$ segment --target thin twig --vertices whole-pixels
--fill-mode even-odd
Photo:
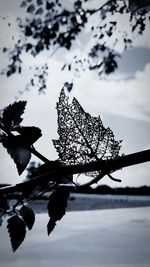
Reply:
[[[116,182],[121,182],[121,179],[115,178],[110,174],[107,174],[108,177],[112,180]]]

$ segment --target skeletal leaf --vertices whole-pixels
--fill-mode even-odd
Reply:
[[[73,98],[72,103],[69,103],[69,99],[65,94],[64,89],[62,89],[60,95],[59,100],[57,104],[58,122],[58,130],[59,140],[53,140],[54,147],[55,147],[59,155],[61,161],[67,164],[85,163],[97,160],[98,159],[104,159],[106,160],[115,158],[119,156],[120,145],[121,141],[115,141],[114,135],[112,131],[109,127],[107,128],[104,127],[100,116],[96,117],[91,116],[90,114],[84,111],[84,110],[76,98]]]

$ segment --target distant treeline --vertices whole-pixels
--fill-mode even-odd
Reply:
[[[112,188],[107,185],[100,185],[95,188],[91,188],[90,186],[81,187],[76,189],[75,192],[76,193],[94,194],[103,194],[120,195],[150,195],[150,186],[132,187],[124,187]],[[10,186],[7,184],[0,184],[0,188],[6,186]]]
[[[77,189],[76,192],[79,193],[96,194],[103,194],[120,195],[150,195],[150,186],[132,187],[127,187],[121,188],[123,187],[116,188],[112,188],[106,185],[100,185],[95,188],[94,189],[89,186],[88,186],[81,188]]]

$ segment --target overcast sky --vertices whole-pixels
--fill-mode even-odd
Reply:
[[[48,87],[45,95],[39,95],[36,88],[24,93],[18,100],[23,99],[28,101],[23,124],[38,126],[42,129],[43,135],[35,145],[40,152],[51,159],[56,159],[57,155],[53,147],[51,139],[57,139],[57,113],[55,108],[59,93],[65,81],[69,82],[74,81],[74,86],[70,95],[71,99],[74,95],[86,111],[95,116],[101,115],[104,126],[109,126],[113,131],[117,140],[123,139],[121,152],[126,154],[150,148],[150,92],[149,88],[150,80],[150,38],[148,29],[147,28],[143,37],[139,36],[135,41],[135,48],[125,53],[119,61],[119,67],[118,71],[106,80],[100,79],[96,73],[86,71],[78,78],[60,70],[64,62],[75,52],[82,56],[88,46],[82,45],[82,38],[79,38],[76,48],[69,55],[61,51],[51,58],[47,58],[46,54],[41,54],[36,60],[36,64],[42,65],[46,61],[49,65]],[[33,59],[28,55],[24,55],[24,71],[22,75],[17,75],[6,78],[2,76],[0,78],[1,87],[0,92],[0,109],[14,101],[19,91],[24,89],[31,74],[28,69]],[[19,11],[17,7],[19,0],[11,1],[0,0],[0,47],[13,43],[12,35],[17,39],[18,33],[15,27],[15,18]],[[122,178],[122,183],[118,186],[131,186],[150,185],[150,164],[146,163],[133,167],[127,168],[116,173],[116,177]],[[17,173],[16,168],[12,160],[3,147],[0,148],[1,178],[0,183],[5,182],[15,183],[20,182],[25,176],[24,172],[21,179]],[[118,185],[107,178],[104,178],[101,183],[116,186]],[[7,60],[1,52],[1,69],[6,65]],[[8,27],[8,21],[11,21],[11,27]],[[7,19],[3,19],[5,15]]]

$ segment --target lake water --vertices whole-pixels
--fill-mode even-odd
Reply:
[[[0,230],[0,266],[5,267],[11,266],[12,267],[43,267],[47,266],[54,267],[150,267],[150,207],[144,207],[142,208],[129,208],[120,209],[68,212],[64,217],[57,225],[50,237],[47,236],[46,229],[46,225],[48,221],[48,216],[45,214],[37,214],[35,226],[31,232],[28,231],[25,241],[15,253],[12,252],[7,232],[5,222]]]

